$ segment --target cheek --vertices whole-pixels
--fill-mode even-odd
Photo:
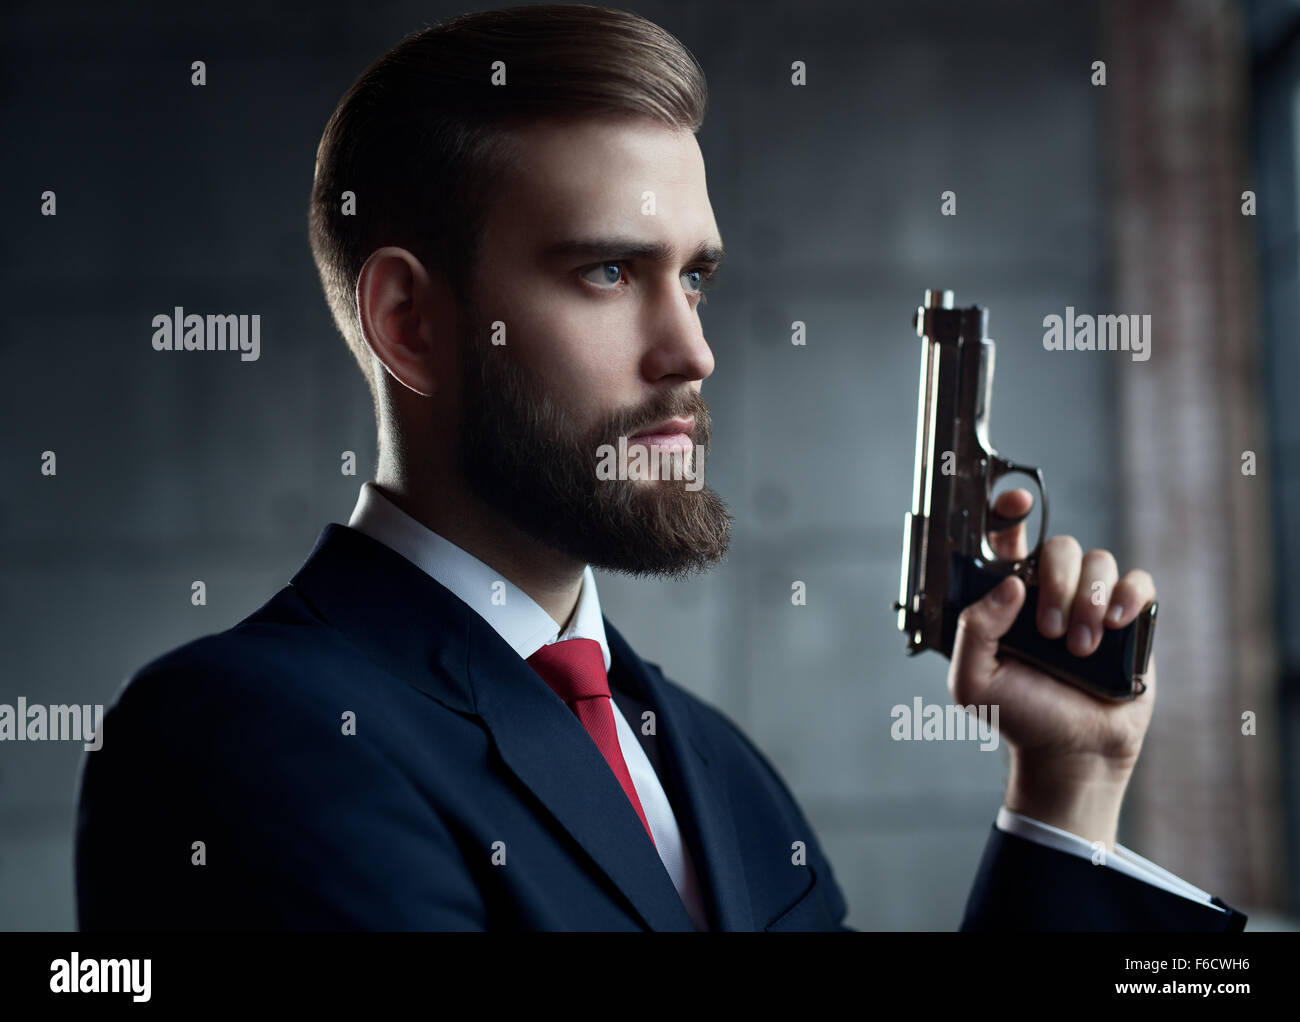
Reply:
[[[589,347],[568,352],[571,358],[550,360],[542,369],[549,389],[555,400],[565,407],[581,429],[586,429],[615,410],[635,402],[635,396],[628,397],[629,381],[634,379],[634,372]]]
[[[535,311],[519,322],[529,324],[526,331],[521,330],[515,354],[534,374],[544,381],[552,394],[586,424],[616,408],[628,406],[641,398],[638,383],[638,358],[629,303],[598,299],[547,302],[533,307]],[[511,333],[509,343],[515,343],[515,333]]]

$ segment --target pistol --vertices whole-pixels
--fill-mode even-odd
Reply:
[[[1144,693],[1158,606],[1154,600],[1124,629],[1104,628],[1101,643],[1092,655],[1079,658],[1069,651],[1064,638],[1048,639],[1036,627],[1038,565],[1047,529],[1047,496],[1041,469],[1004,460],[989,443],[989,417],[994,371],[995,343],[987,337],[988,312],[982,307],[954,308],[952,291],[928,289],[913,322],[922,340],[913,499],[905,519],[899,600],[893,605],[910,654],[933,648],[951,659],[959,612],[985,595],[1011,573],[1025,581],[1026,599],[1013,625],[1000,641],[1000,652],[1039,668],[1055,678],[1105,700],[1126,701]],[[1029,516],[1007,517],[993,512],[993,489],[1005,475],[1022,474],[1035,481],[1041,515],[1038,541],[1023,560],[1000,559],[988,544],[987,533],[1012,527]]]

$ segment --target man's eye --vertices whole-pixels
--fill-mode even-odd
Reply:
[[[607,287],[618,284],[622,276],[622,264],[618,262],[607,262],[590,268],[582,273],[583,278],[595,284]]]
[[[714,285],[714,272],[706,269],[692,269],[683,273],[681,277],[689,294],[699,295],[701,305],[707,300],[703,293]]]

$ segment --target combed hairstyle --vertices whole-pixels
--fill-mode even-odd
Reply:
[[[378,410],[378,385],[358,318],[355,286],[366,259],[377,249],[390,244],[408,249],[430,272],[441,271],[462,305],[470,298],[475,265],[492,195],[507,179],[515,158],[510,128],[547,118],[642,115],[695,134],[703,122],[708,95],[704,75],[694,56],[671,33],[633,13],[586,5],[559,4],[518,7],[460,15],[411,35],[368,67],[344,95],[329,120],[319,144],[309,217],[311,248],[334,320],[361,367]],[[344,192],[355,193],[355,213],[344,215]],[[493,84],[494,71],[503,71],[506,84]]]

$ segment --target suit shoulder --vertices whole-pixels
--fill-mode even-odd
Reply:
[[[303,697],[321,688],[320,653],[328,646],[341,645],[334,631],[315,617],[289,585],[285,587],[263,606],[228,629],[191,639],[145,663],[126,678],[116,695],[111,712],[174,711],[183,706],[201,707],[210,712],[214,703],[239,700],[245,708],[273,703],[279,698],[299,704],[311,702]]]
[[[367,777],[386,784],[403,771],[400,754],[416,725],[408,713],[412,700],[410,687],[371,662],[337,630],[309,615],[292,619],[290,605],[274,615],[257,612],[227,630],[193,639],[146,663],[127,678],[103,717],[104,749],[88,754],[87,764],[104,778],[128,776],[150,768],[174,772],[202,790],[225,789],[265,793],[314,791],[319,778],[335,771],[350,772],[354,788]],[[290,604],[298,598],[291,592],[277,596]]]

